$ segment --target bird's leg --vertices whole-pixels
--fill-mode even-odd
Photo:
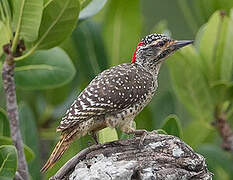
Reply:
[[[140,136],[140,138],[139,147],[141,148],[143,147],[143,143],[145,139],[148,134],[148,131],[147,131],[143,129],[141,129],[137,130],[132,127],[132,122],[134,121],[131,121],[127,123],[120,127],[122,132],[126,133],[127,134],[135,134],[135,136]]]
[[[140,138],[139,147],[142,148],[143,146],[144,141],[146,137],[149,133],[149,132],[144,129],[139,129],[134,131],[135,136],[140,136]]]
[[[149,132],[144,129],[136,129],[136,131],[135,129],[133,133],[136,135],[134,136],[142,136],[147,133]]]
[[[99,144],[98,139],[97,132],[93,131],[92,130],[90,134],[91,136],[94,140],[96,144]]]

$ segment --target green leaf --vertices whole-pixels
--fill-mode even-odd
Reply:
[[[225,170],[230,177],[232,177],[233,175],[233,168],[232,163],[233,159],[232,155],[228,153],[222,149],[218,146],[213,144],[206,144],[199,146],[197,149],[198,153],[202,154],[205,158],[207,162],[208,166],[208,169],[215,174],[216,174],[215,171],[220,167]],[[221,177],[216,179],[222,179],[222,176],[219,176]]]
[[[203,62],[201,63],[202,69],[210,84],[212,93],[213,100],[216,105],[223,102],[229,98],[229,94],[228,85],[232,80],[233,64],[233,49],[232,45],[233,37],[233,22],[229,18],[217,11],[210,19],[203,30],[201,34],[199,33],[198,39],[200,39],[200,52],[202,59],[203,57]]]
[[[80,8],[81,10],[87,6],[92,0],[79,0],[80,2]]]
[[[233,1],[225,0],[220,0],[222,1],[216,0],[196,0],[191,2],[194,3],[190,6],[195,9],[195,14],[198,18],[199,22],[200,20],[200,25],[206,22],[209,18],[216,10],[220,10],[225,12],[228,13],[233,6]]]
[[[225,45],[225,41],[227,33],[227,30],[229,18],[220,14],[222,13],[218,11],[217,12],[213,14],[208,22],[205,27],[204,33],[202,35],[200,42],[200,54],[203,59],[203,70],[208,78],[210,82],[218,80],[220,80],[221,74],[221,64],[224,60],[222,59],[222,55],[225,49],[224,47]]]
[[[46,89],[58,87],[63,85],[71,81],[75,74],[75,69],[70,59],[62,49],[58,48],[52,48],[54,49],[39,51],[35,52],[33,55],[27,58],[23,61],[19,61],[15,70],[15,77],[16,85],[26,89]]]
[[[182,138],[183,134],[179,119],[178,118],[176,115],[169,115],[166,119],[162,127],[160,128],[163,129],[167,134],[176,136]]]
[[[214,142],[212,138],[211,141],[208,140],[208,137],[214,132],[216,132],[214,128],[211,126],[209,122],[206,122],[201,119],[194,119],[187,125],[186,126],[183,130],[184,133],[183,140],[192,147],[194,148],[197,147],[202,144],[206,142]]]
[[[116,65],[126,61],[128,62],[132,59],[133,52],[137,45],[140,39],[141,29],[141,23],[140,2],[139,0],[129,1],[125,2],[125,0],[113,0],[109,2],[106,10],[105,17],[103,21],[104,25],[103,32],[107,50],[109,55],[109,62],[111,62],[111,65]]]
[[[157,129],[156,132],[159,134],[163,134],[167,135],[168,134],[165,130],[161,129]]]
[[[224,51],[221,60],[222,58],[221,69],[221,79],[225,81],[233,81],[233,75],[232,77],[233,71],[233,48],[232,44],[233,40],[233,8],[231,11],[231,18],[228,23],[228,27],[225,38],[226,43],[225,41]]]
[[[24,151],[26,158],[27,162],[29,162],[33,160],[35,156],[34,152],[28,147],[29,146],[24,145]],[[0,146],[3,145],[12,145],[12,139],[8,137],[2,136],[0,136]]]
[[[41,175],[40,171],[40,167],[38,166],[40,163],[40,157],[38,141],[38,131],[37,129],[34,115],[31,109],[26,103],[20,102],[19,107],[19,121],[21,133],[23,140],[24,144],[25,144],[30,147],[33,152],[34,152],[35,156],[32,161],[29,162],[28,166],[30,174],[32,174],[34,178],[32,179],[41,179],[40,176]]]
[[[215,94],[213,94],[215,98],[215,104],[219,104],[224,102],[227,101],[231,101],[233,98],[233,83],[228,83],[224,81],[218,81],[211,84],[211,86],[212,92]]]
[[[74,48],[76,51],[78,55],[76,55],[78,60],[74,62],[79,70],[78,73],[78,78],[79,84],[81,84],[89,82],[98,74],[109,67],[108,61],[102,36],[101,35],[101,28],[98,24],[93,22],[93,21],[88,20],[83,22],[73,31],[72,38],[74,44]],[[79,86],[79,88],[83,88],[81,87]]]
[[[4,109],[0,108],[0,136],[5,136],[10,137],[10,128],[9,123],[6,112],[5,113]]]
[[[172,80],[173,86],[177,95],[180,100],[190,112],[192,116],[200,120],[208,121],[212,120],[213,110],[214,112],[214,106],[211,94],[210,88],[202,70],[201,66],[202,60],[196,51],[191,45],[187,47],[182,49],[169,58],[168,63]]]
[[[17,34],[19,34],[21,38],[27,41],[31,42],[36,40],[38,36],[39,29],[41,21],[43,9],[43,1],[41,0],[15,0],[17,1],[13,1],[13,26],[17,36]]]
[[[34,45],[33,49],[39,48],[40,49],[48,49],[57,46],[69,36],[76,25],[80,9],[79,1],[77,0],[51,0],[53,1],[48,1],[45,5],[43,13],[41,25],[39,31],[39,36],[37,40]]]
[[[113,141],[118,140],[118,136],[116,130],[113,128],[107,128],[100,130],[98,133],[98,139],[101,144],[108,142],[109,142]]]
[[[3,89],[3,87],[2,76],[0,76],[0,93]],[[2,74],[2,63],[0,58],[0,74]]]
[[[10,39],[11,37],[9,33],[6,25],[1,21],[0,22],[0,30],[1,34],[0,39],[0,57],[2,56],[3,52],[3,47],[2,49],[3,45],[4,45],[10,42]]]
[[[0,147],[0,179],[6,180],[10,180],[14,178],[16,172],[17,166],[17,152],[15,147],[11,145],[3,145],[1,146]]]
[[[146,130],[150,131],[154,130],[154,124],[157,122],[154,122],[153,111],[152,106],[151,108],[151,103],[150,105],[144,108],[142,112],[141,112],[135,117],[135,121],[133,123],[133,128],[135,128],[136,130],[136,126],[137,124],[137,129],[146,129]],[[127,135],[130,137],[131,137],[131,135]]]
[[[96,14],[103,8],[107,1],[108,0],[90,0],[90,2],[89,0],[87,4],[85,0],[83,4],[82,3],[82,9],[80,13],[79,18],[81,20],[83,20],[95,15]],[[84,6],[86,7],[83,8],[83,6]]]

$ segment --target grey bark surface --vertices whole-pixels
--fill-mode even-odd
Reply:
[[[149,133],[144,140],[143,147],[139,148],[140,137],[135,137],[131,139],[121,140],[100,145],[94,145],[82,151],[70,160],[57,172],[55,176],[51,177],[50,180],[61,179],[79,180],[83,179],[88,180],[125,180],[138,179],[147,180],[151,179],[162,180],[176,180],[180,179],[184,180],[188,179],[197,180],[208,180],[212,179],[212,173],[207,168],[204,157],[194,152],[192,148],[176,137],[168,135]]]

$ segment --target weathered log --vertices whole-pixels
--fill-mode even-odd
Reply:
[[[152,179],[161,180],[170,179],[168,180],[189,179],[208,180],[212,179],[212,173],[207,168],[204,157],[194,152],[192,148],[176,137],[168,135],[149,133],[144,140],[143,147],[139,147],[140,137],[135,137],[131,139],[115,141],[101,145],[94,145],[82,151],[70,160],[57,172],[55,176],[51,177],[50,180],[60,179],[81,180],[83,179],[88,180],[96,179],[107,180],[122,180],[139,179],[146,180]]]

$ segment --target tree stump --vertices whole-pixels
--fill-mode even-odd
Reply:
[[[131,139],[121,140],[116,141],[100,145],[94,145],[82,151],[70,160],[57,172],[55,176],[51,177],[50,180],[64,179],[75,180],[99,180],[135,180],[139,179],[146,180],[154,179],[159,180],[176,180],[180,179],[184,180],[188,179],[197,180],[208,180],[212,179],[212,173],[207,168],[204,157],[194,152],[193,149],[178,138],[170,135],[157,134],[152,132],[147,135],[144,141],[143,146],[139,148],[140,137],[135,137]]]

